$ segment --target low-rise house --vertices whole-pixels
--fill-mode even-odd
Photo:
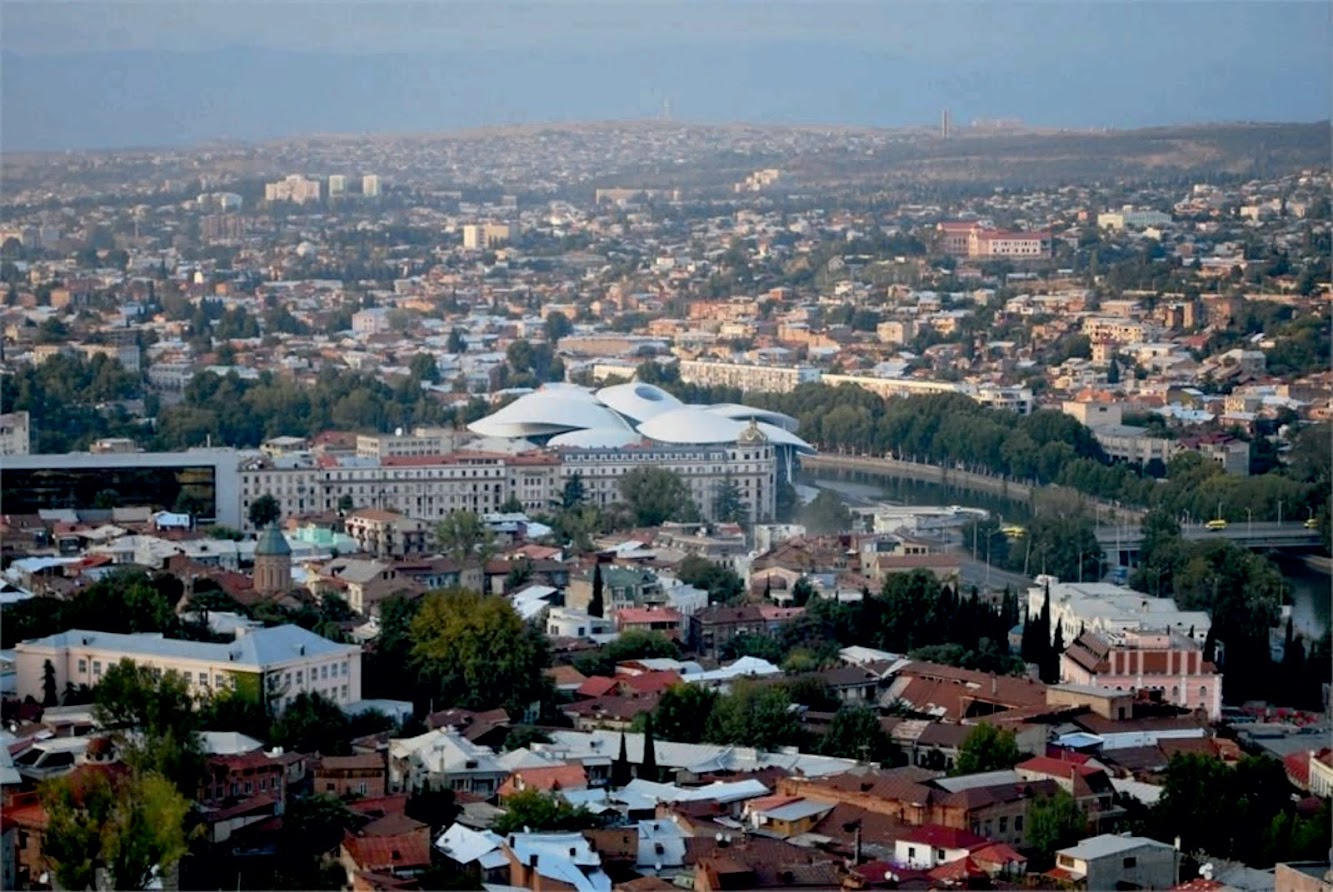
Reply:
[[[927,870],[968,857],[972,850],[988,845],[990,841],[966,830],[933,825],[923,825],[912,830],[895,844],[895,862],[910,868]]]
[[[459,871],[468,875],[477,882],[501,884],[507,881],[509,876],[509,862],[503,851],[505,843],[504,838],[488,830],[476,830],[455,822],[435,841],[435,849]]]
[[[402,881],[412,879],[427,870],[431,864],[429,829],[426,825],[401,815],[392,815],[373,821],[357,832],[346,832],[339,848],[339,862],[347,875],[347,886],[355,892],[369,892],[373,890],[401,888]]]
[[[1077,845],[1056,851],[1056,867],[1047,874],[1060,881],[1072,883],[1089,890],[1128,888],[1151,889],[1169,889],[1179,881],[1180,854],[1173,846],[1149,838],[1126,835],[1103,834],[1082,840]]]
[[[725,645],[738,635],[767,634],[768,624],[759,606],[754,604],[747,604],[739,606],[712,605],[701,610],[690,617],[689,645],[694,651],[702,656],[716,659]]]
[[[387,791],[387,768],[383,758],[379,755],[362,754],[347,756],[324,756],[314,761],[311,770],[314,793],[342,798],[361,797],[383,797]]]
[[[549,890],[569,890],[573,892],[611,892],[611,880],[603,870],[600,857],[592,848],[588,840],[578,833],[520,833],[509,835],[505,840],[503,851],[509,864],[509,885],[538,892]]]
[[[373,508],[363,508],[348,514],[344,521],[346,531],[357,543],[360,550],[379,558],[394,558],[426,554],[430,544],[430,531],[425,521],[411,518],[396,512]]]
[[[509,772],[500,764],[492,750],[472,743],[453,729],[439,729],[411,738],[389,740],[388,783],[392,792],[421,790],[428,783],[434,790],[447,789],[488,798],[494,794]]]
[[[683,617],[679,611],[671,608],[660,608],[652,607],[642,608],[626,607],[616,612],[615,619],[617,630],[621,632],[635,631],[659,633],[673,640],[680,640],[682,636]]]
[[[833,803],[778,794],[754,799],[746,803],[744,810],[745,820],[755,831],[785,839],[809,832],[833,807]]]

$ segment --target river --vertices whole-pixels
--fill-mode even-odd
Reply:
[[[954,505],[986,509],[1005,519],[1021,523],[1031,517],[1030,505],[1024,500],[1014,500],[950,486],[882,476],[860,471],[821,471],[817,474],[802,471],[797,481],[808,485],[833,484],[838,489],[868,500],[878,500],[905,505]],[[1331,599],[1333,595],[1333,578],[1328,571],[1305,561],[1298,555],[1269,555],[1281,572],[1291,593],[1293,629],[1308,640],[1320,638],[1330,627]]]

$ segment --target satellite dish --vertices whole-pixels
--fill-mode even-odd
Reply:
[[[724,836],[723,833],[719,831],[715,836],[715,841],[721,844],[724,840]]]

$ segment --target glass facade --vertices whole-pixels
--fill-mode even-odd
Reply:
[[[127,506],[151,506],[156,509],[189,511],[201,522],[215,521],[217,513],[217,493],[216,470],[212,465],[171,467],[141,467],[6,469],[0,479],[5,512],[12,514],[35,513],[42,509],[92,509],[99,493],[114,491],[117,503]]]

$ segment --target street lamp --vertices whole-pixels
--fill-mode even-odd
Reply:
[[[1252,509],[1246,507],[1247,521],[1247,536],[1252,536],[1253,533],[1252,528]]]

